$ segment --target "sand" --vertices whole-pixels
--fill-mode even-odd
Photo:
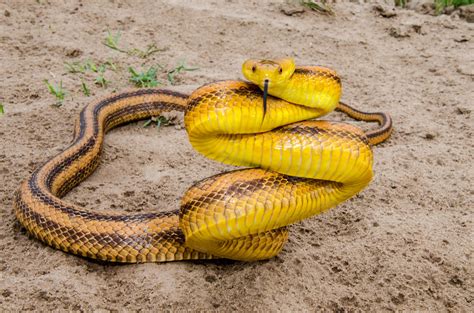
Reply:
[[[474,306],[473,265],[473,172],[474,26],[455,16],[429,16],[398,8],[384,17],[369,3],[333,3],[335,17],[307,11],[289,16],[280,11],[301,7],[284,2],[254,1],[242,4],[237,1],[102,1],[100,5],[87,1],[40,1],[8,1],[0,3],[0,101],[5,107],[5,113],[0,119],[0,311],[32,310],[115,311],[182,310],[257,311],[383,311],[406,310],[472,312]],[[41,163],[67,146],[71,139],[74,120],[80,109],[94,98],[131,87],[127,66],[139,68],[159,64],[174,66],[182,60],[200,69],[180,75],[173,90],[190,92],[202,84],[216,80],[242,78],[239,65],[248,57],[268,58],[291,55],[300,64],[321,64],[335,69],[341,75],[344,87],[343,100],[361,109],[390,112],[394,120],[395,132],[389,141],[375,148],[375,176],[370,186],[357,196],[326,213],[292,226],[289,241],[280,255],[268,261],[245,263],[221,260],[120,266],[94,262],[55,250],[28,236],[16,221],[12,209],[13,193],[23,179]],[[177,125],[158,129],[135,123],[112,131],[107,137],[102,165],[90,178],[66,196],[66,200],[98,210],[112,208],[130,211],[172,210],[178,207],[181,195],[194,182],[232,168],[206,159],[191,148],[182,125],[182,116],[177,115]],[[107,71],[106,76],[111,82],[108,89],[92,86],[93,72],[84,76],[93,94],[88,98],[81,92],[79,75],[68,74],[63,63],[88,59],[102,63],[110,59],[119,66],[118,72]],[[109,49],[102,44],[108,30],[121,32],[122,46],[143,48],[151,42],[164,49],[145,60]],[[55,102],[44,84],[44,78],[56,83],[61,80],[68,92],[62,108],[50,106]],[[328,119],[341,120],[341,115],[331,114]]]

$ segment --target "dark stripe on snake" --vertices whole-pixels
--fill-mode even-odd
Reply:
[[[269,177],[246,180],[237,180],[225,188],[218,191],[212,191],[192,200],[182,204],[180,211],[180,218],[194,208],[215,204],[221,201],[223,202],[231,198],[238,198],[250,195],[254,193],[258,190],[273,190],[290,182],[294,184],[299,182],[306,183],[306,182],[314,184],[315,180],[306,178],[283,175],[278,175],[274,177]],[[223,175],[221,173],[220,175],[211,177],[200,182],[191,188],[199,188],[199,185],[203,184],[207,184],[211,181],[215,181],[219,177]],[[229,174],[229,172],[223,174]]]
[[[342,130],[335,131],[330,129],[326,129],[313,126],[291,125],[289,126],[284,126],[276,129],[273,131],[287,134],[291,134],[306,135],[310,137],[314,137],[318,135],[325,134],[330,134],[333,136],[337,136],[341,138],[353,140],[364,143],[364,144],[368,144],[366,136],[360,136],[351,132],[347,131],[340,131]]]
[[[95,146],[96,140],[95,138],[99,131],[98,118],[101,110],[111,103],[115,103],[118,97],[107,99],[104,101],[94,109],[93,135],[80,148],[79,153],[73,155],[68,158],[64,159],[60,166],[55,167],[53,171],[50,172],[46,179],[46,185],[51,189],[53,182],[59,173],[68,168],[71,164]],[[160,101],[148,103],[149,107],[147,108],[138,109],[136,112],[140,111],[162,109],[167,109],[171,107],[177,108],[176,104]],[[80,133],[75,142],[70,145],[73,146],[78,142],[82,140],[85,134],[85,130],[89,127],[86,123],[85,118],[85,110],[83,110],[80,115],[80,121],[81,125],[80,129]],[[126,112],[130,112],[130,108],[128,108],[129,111],[124,110],[116,112],[115,116],[111,116],[109,120],[111,120]],[[176,93],[169,92],[169,94],[174,96]],[[80,176],[81,172],[77,172],[78,176]],[[181,96],[185,95],[177,94]]]
[[[294,74],[308,75],[315,76],[329,76],[333,79],[339,84],[341,83],[340,77],[329,72],[323,72],[315,70],[313,70],[305,68],[296,68],[294,72]]]
[[[34,197],[40,199],[49,205],[56,208],[61,212],[71,217],[80,216],[85,219],[91,220],[106,221],[118,221],[122,222],[131,221],[139,221],[145,219],[164,218],[162,217],[172,216],[177,214],[177,210],[165,212],[158,212],[131,214],[128,213],[124,215],[104,215],[97,212],[79,210],[74,207],[70,206],[64,206],[62,202],[57,201],[53,198],[43,193],[41,189],[37,185],[37,177],[36,179],[37,172],[32,174],[32,179],[28,181],[29,186],[32,191]]]
[[[123,236],[116,233],[103,233],[85,232],[72,227],[66,226],[53,221],[38,213],[33,211],[27,212],[23,210],[24,215],[28,214],[29,217],[39,226],[50,231],[60,238],[62,235],[71,239],[72,242],[84,237],[93,245],[98,245],[112,247],[120,247],[129,246],[137,250],[140,250],[149,246],[154,246],[161,241],[166,241],[172,239],[174,239],[181,244],[183,244],[185,239],[181,229],[174,227],[167,229],[167,230],[155,233],[145,233],[138,235],[127,235]],[[27,206],[23,204],[22,208]]]
[[[247,97],[250,101],[255,99],[262,98],[262,92],[258,86],[251,83],[246,83],[248,84],[235,88],[230,88],[220,89],[210,92],[206,93],[206,95],[196,97],[190,100],[186,108],[186,111],[190,111],[194,109],[196,105],[203,101],[203,99],[212,97],[221,98],[224,96],[236,95],[237,96],[243,96]],[[212,83],[203,86],[210,86],[215,84],[219,84],[218,81],[217,83]],[[267,98],[273,98],[275,97],[269,96]]]

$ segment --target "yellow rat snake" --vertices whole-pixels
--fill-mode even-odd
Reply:
[[[27,180],[22,183],[14,198],[14,211],[21,224],[38,239],[55,248],[85,257],[114,262],[152,262],[220,257],[247,261],[271,258],[280,252],[288,236],[288,225],[322,212],[353,196],[364,188],[371,180],[373,159],[371,145],[384,141],[390,136],[392,125],[390,117],[384,113],[367,113],[359,111],[339,102],[341,91],[340,79],[333,70],[318,66],[296,67],[292,59],[287,58],[276,60],[248,60],[243,65],[244,76],[252,82],[236,81],[221,81],[202,86],[189,95],[161,89],[140,89],[111,95],[88,105],[80,112],[71,145],[36,169]],[[173,110],[185,112],[184,123],[192,146],[207,157],[229,164],[250,167],[213,176],[196,183],[183,195],[179,211],[134,214],[114,211],[98,212],[66,202],[60,198],[91,174],[98,166],[105,133],[118,125],[154,116]],[[379,128],[367,133],[349,124],[314,119],[335,110],[341,111],[358,120],[379,122]]]

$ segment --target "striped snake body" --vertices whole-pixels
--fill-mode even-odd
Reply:
[[[320,67],[295,67],[291,59],[272,61],[246,61],[243,67],[244,74],[252,83],[240,81],[225,81],[208,84],[194,91],[190,96],[162,89],[141,89],[115,94],[90,104],[81,111],[75,128],[73,142],[69,147],[40,166],[21,185],[15,196],[14,211],[21,224],[38,239],[55,248],[81,256],[112,262],[151,262],[222,257],[247,261],[271,258],[280,252],[288,236],[287,225],[327,210],[362,190],[372,179],[372,151],[370,145],[379,143],[388,138],[392,129],[390,117],[383,113],[365,113],[340,103],[340,80],[333,71]],[[180,211],[133,214],[113,211],[97,212],[64,201],[60,198],[91,174],[98,166],[105,133],[118,125],[158,115],[166,111],[185,111],[185,126],[191,143],[195,149],[212,159],[235,165],[250,167],[209,177],[192,186],[183,196]],[[377,130],[365,133],[359,128],[343,123],[311,120],[335,109],[339,110],[358,120],[375,121],[381,125]]]

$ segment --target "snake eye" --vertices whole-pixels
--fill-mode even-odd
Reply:
[[[253,65],[252,68],[252,72],[255,72],[256,70],[256,65]]]
[[[282,67],[279,67],[278,71],[280,75],[281,73],[282,75],[283,69],[282,71]]]

